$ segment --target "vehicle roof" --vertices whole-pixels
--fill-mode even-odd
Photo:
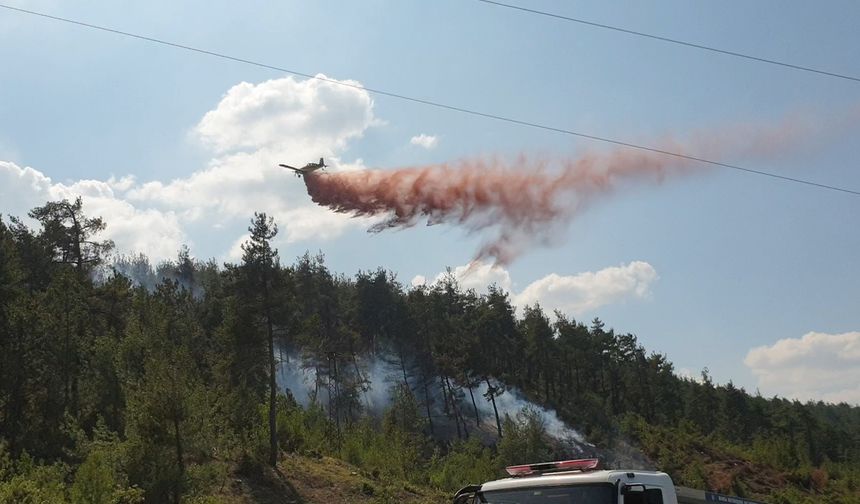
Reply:
[[[614,484],[618,481],[626,483],[637,483],[651,486],[668,487],[673,487],[672,481],[666,473],[653,471],[631,470],[596,470],[594,471],[574,471],[547,473],[516,477],[511,477],[487,482],[481,485],[481,491],[489,491],[544,486],[556,486],[578,484],[588,484],[605,483]]]

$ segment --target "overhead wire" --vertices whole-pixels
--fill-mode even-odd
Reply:
[[[240,63],[346,87],[362,90],[370,93],[466,114],[563,134],[644,151],[665,155],[719,167],[824,189],[860,196],[860,191],[852,189],[745,167],[629,142],[524,120],[447,104],[440,102],[419,98],[316,75],[209,50],[203,49],[158,38],[134,33],[104,26],[17,7],[0,3],[0,8],[127,37]]]
[[[860,77],[850,75],[842,73],[828,71],[816,68],[753,55],[686,41],[679,39],[667,37],[587,20],[502,2],[494,0],[475,0],[481,3],[561,20],[597,28],[609,30],[684,46],[759,62],[846,80],[860,82]]]

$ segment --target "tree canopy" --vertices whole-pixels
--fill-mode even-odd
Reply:
[[[446,489],[497,476],[501,466],[564,455],[571,447],[552,437],[549,410],[582,433],[610,463],[641,463],[667,471],[680,483],[786,502],[857,502],[860,479],[860,408],[846,404],[806,403],[748,393],[732,383],[716,384],[705,369],[697,380],[678,376],[665,355],[646,351],[634,334],[616,332],[597,317],[588,323],[534,306],[515,308],[506,292],[492,285],[484,295],[462,288],[450,274],[430,286],[405,288],[389,270],[361,271],[351,278],[329,270],[322,255],[305,254],[286,266],[272,245],[278,225],[266,214],[254,214],[240,263],[220,265],[195,259],[186,247],[173,260],[153,266],[145,256],[111,257],[112,243],[98,239],[107,222],[83,214],[81,199],[51,202],[30,212],[40,227],[32,230],[17,219],[0,219],[0,501],[140,502],[179,502],[187,497],[206,494],[228,470],[276,464],[284,452],[331,454],[372,471]],[[507,404],[514,399],[529,407],[513,412]]]

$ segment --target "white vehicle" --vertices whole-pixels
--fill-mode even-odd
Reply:
[[[702,504],[716,502],[731,504],[762,504],[751,500],[676,486],[668,475],[662,472],[635,470],[599,470],[599,461],[595,459],[583,459],[514,466],[505,469],[511,477],[462,488],[454,497],[454,504]]]

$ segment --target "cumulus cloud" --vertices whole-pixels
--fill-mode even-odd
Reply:
[[[365,218],[354,218],[331,212],[324,208],[313,205],[308,205],[289,210],[280,214],[280,224],[287,234],[286,243],[292,243],[312,239],[332,239],[340,235],[347,229],[351,227],[365,228],[373,223],[373,219]]]
[[[360,159],[351,163],[342,162],[337,155],[348,142],[379,122],[373,115],[373,103],[368,93],[360,88],[339,86],[331,82],[309,79],[301,82],[290,77],[256,84],[242,83],[231,88],[216,107],[205,115],[195,129],[201,140],[215,149],[218,154],[207,167],[185,178],[166,183],[155,181],[142,184],[128,191],[129,200],[168,208],[184,208],[224,221],[248,218],[251,209],[265,211],[274,217],[284,231],[283,242],[291,243],[312,238],[329,239],[336,237],[350,226],[368,226],[367,220],[355,219],[308,206],[304,186],[278,163],[299,164],[325,156],[332,171],[346,171],[364,168]],[[355,81],[342,81],[357,86]]]
[[[350,80],[338,81],[355,87],[347,87],[333,82],[319,73],[320,79],[297,80],[291,77],[276,79],[257,84],[243,82],[231,88],[224,96],[215,109],[206,113],[195,130],[202,140],[221,152],[237,149],[257,149],[274,146],[295,147],[330,153],[344,147],[349,139],[361,136],[368,126],[374,123],[373,103],[369,94],[360,87],[360,83]]]
[[[781,339],[772,345],[753,348],[746,355],[744,363],[758,379],[759,390],[768,395],[772,394],[802,400],[822,400],[828,402],[845,402],[860,405],[860,331],[837,334],[810,332],[799,338]]]
[[[115,191],[117,187],[122,187],[125,181],[115,181],[80,180],[70,185],[54,182],[41,172],[30,167],[21,167],[13,163],[0,161],[0,199],[5,213],[24,217],[29,210],[50,200],[73,199],[79,196],[84,197],[86,214],[102,216],[108,221],[108,227],[101,237],[113,240],[119,249],[130,251],[145,251],[156,261],[174,256],[181,245],[188,242],[181,228],[178,217],[174,212],[137,208],[117,195]]]
[[[244,250],[242,248],[243,245],[250,240],[250,233],[244,233],[234,241],[229,250],[226,256],[228,260],[232,261],[237,262],[241,259],[244,254]]]
[[[434,135],[429,135],[422,133],[422,134],[411,137],[410,144],[421,147],[429,150],[435,148],[438,144],[438,137]]]
[[[528,305],[539,303],[544,307],[551,309],[558,309],[565,313],[579,314],[592,311],[598,307],[631,298],[646,298],[650,293],[650,287],[658,278],[657,272],[648,262],[635,261],[625,265],[604,268],[596,272],[586,272],[568,276],[563,276],[553,273],[533,282],[515,297],[517,304]]]
[[[167,181],[139,181],[132,176],[112,177],[108,181],[82,180],[69,184],[56,183],[41,171],[0,161],[0,212],[21,215],[48,200],[83,196],[87,214],[104,216],[108,224],[105,236],[115,241],[120,252],[145,252],[154,260],[172,258],[183,243],[193,245],[193,224],[205,219],[207,227],[242,235],[253,211],[263,211],[274,217],[282,229],[279,238],[281,245],[311,239],[332,239],[351,226],[368,227],[367,219],[354,219],[309,205],[303,184],[277,164],[301,164],[324,156],[332,171],[362,169],[362,161],[343,162],[339,156],[349,142],[380,122],[374,116],[371,96],[354,81],[342,81],[357,87],[347,87],[316,79],[299,80],[289,77],[255,84],[244,82],[232,87],[214,108],[205,114],[193,130],[194,137],[213,149],[213,157],[207,165],[185,177]],[[241,242],[237,241],[228,250],[220,251],[225,258],[235,259]]]
[[[659,278],[656,271],[648,262],[634,261],[629,264],[605,268],[595,272],[587,272],[565,276],[552,273],[531,283],[518,293],[512,293],[511,298],[514,305],[521,307],[538,303],[544,308],[551,311],[556,309],[566,313],[578,316],[606,305],[630,299],[644,299],[650,295],[650,286]],[[467,289],[472,288],[479,292],[483,292],[489,284],[494,284],[510,292],[514,286],[508,271],[501,267],[483,263],[456,267],[449,271],[462,287]],[[413,286],[426,284],[425,277],[418,275],[412,282]],[[439,282],[446,273],[439,273],[431,283]]]
[[[474,289],[478,292],[484,292],[488,286],[494,284],[509,292],[512,287],[512,283],[510,275],[508,271],[502,267],[496,266],[487,263],[477,262],[471,265],[459,266],[450,270],[450,274],[452,274],[462,288],[467,289]],[[442,272],[437,275],[433,283],[441,281],[448,272]]]

